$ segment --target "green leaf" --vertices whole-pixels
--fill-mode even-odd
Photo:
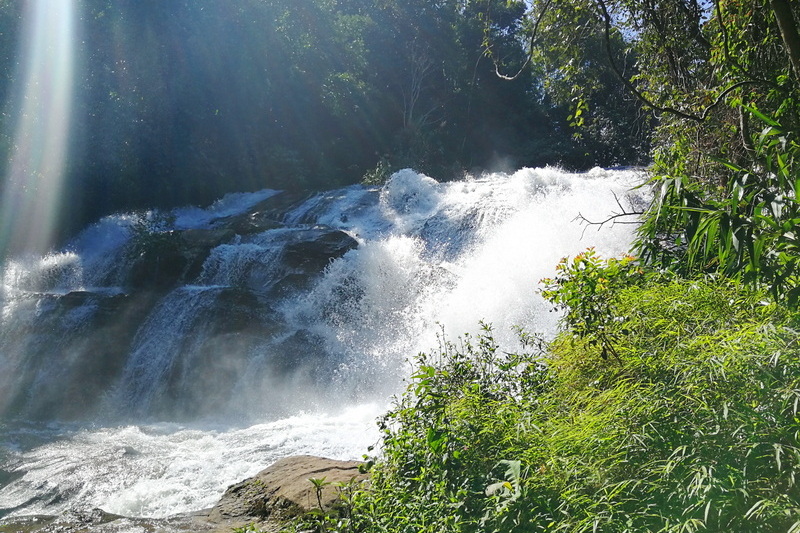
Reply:
[[[443,449],[446,439],[446,432],[430,427],[427,431],[427,436],[426,438],[428,447],[435,453],[439,453]]]
[[[761,120],[769,125],[774,127],[778,127],[779,123],[775,120],[759,111],[756,107],[752,106],[743,106],[743,108],[751,113]]]

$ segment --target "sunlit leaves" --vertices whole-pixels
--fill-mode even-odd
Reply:
[[[696,182],[688,187],[681,187],[682,178],[661,179],[662,195],[653,207],[640,231],[639,246],[654,260],[673,258],[676,262],[672,266],[680,271],[717,271],[752,284],[765,286],[776,299],[794,306],[799,303],[798,276],[800,272],[800,241],[796,230],[800,225],[800,206],[798,192],[800,184],[800,147],[792,134],[775,120],[754,107],[747,110],[766,124],[754,141],[753,160],[748,169],[732,161],[718,160],[731,174],[724,190],[716,194],[704,194]],[[685,245],[677,248],[659,247],[658,240],[669,234],[683,237]]]
[[[585,338],[568,329],[536,360],[516,358],[529,366],[508,365],[488,335],[450,347],[435,356],[421,356],[408,390],[384,422],[384,449],[376,465],[373,489],[363,495],[355,514],[356,531],[504,532],[601,531],[608,532],[789,531],[795,528],[800,507],[800,416],[800,359],[796,353],[798,316],[779,305],[767,302],[764,295],[724,280],[645,280],[641,286],[615,282],[607,264],[590,253],[563,262],[559,272],[598,286],[613,302],[617,319],[606,326],[616,332],[618,359],[602,361]],[[625,259],[615,267],[625,271]]]

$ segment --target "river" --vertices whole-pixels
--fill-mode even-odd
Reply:
[[[211,507],[226,488],[284,456],[305,453],[356,460],[380,439],[375,421],[402,389],[410,356],[436,348],[438,337],[478,332],[481,321],[490,323],[504,350],[516,348],[515,325],[552,337],[559,317],[537,293],[539,279],[553,274],[557,261],[593,245],[604,257],[626,252],[633,238],[634,225],[585,226],[576,217],[600,221],[623,206],[639,210],[648,199],[645,191],[632,189],[644,177],[637,170],[594,170],[580,174],[545,168],[484,175],[441,184],[409,169],[395,174],[383,188],[355,186],[317,194],[265,210],[280,193],[273,191],[229,195],[208,208],[188,207],[165,213],[131,213],[109,216],[83,231],[65,248],[40,257],[15,258],[4,265],[0,320],[0,519],[15,520],[31,515],[57,515],[77,509],[94,508],[130,517],[164,517]],[[203,234],[216,236],[194,272],[187,268],[160,286],[130,282],[137,257],[130,248],[143,230],[150,239]],[[289,267],[287,249],[307,250],[298,234],[329,245],[332,234],[343,243],[319,269],[295,257]],[[231,221],[256,217],[254,209],[270,215],[272,223],[233,233]]]

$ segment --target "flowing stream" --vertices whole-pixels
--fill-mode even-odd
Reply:
[[[304,453],[357,460],[379,440],[375,420],[402,389],[411,356],[437,347],[437,335],[455,336],[479,331],[481,321],[491,324],[499,343],[510,350],[516,347],[515,325],[552,337],[559,319],[537,293],[539,279],[552,275],[557,261],[593,245],[606,257],[628,250],[634,226],[609,224],[599,228],[580,224],[577,215],[600,221],[624,205],[641,208],[647,194],[631,188],[643,179],[635,170],[594,170],[580,175],[546,167],[440,183],[408,169],[395,174],[382,189],[354,186],[303,198],[288,198],[276,191],[229,195],[208,208],[185,208],[166,213],[126,213],[105,218],[78,235],[66,248],[43,257],[18,257],[3,264],[0,317],[0,519],[39,514],[54,515],[78,508],[95,508],[130,517],[162,517],[212,507],[228,485],[254,474],[282,456]]]

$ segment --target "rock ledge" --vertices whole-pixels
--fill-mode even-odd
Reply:
[[[369,475],[359,472],[360,461],[342,461],[305,455],[284,458],[252,477],[229,487],[218,503],[211,509],[206,519],[211,524],[221,527],[231,528],[253,523],[267,529],[270,524],[319,508],[315,487],[310,478],[324,478],[326,483],[322,490],[321,497],[323,508],[327,511],[335,508],[340,503],[339,490],[336,484],[365,481]]]

